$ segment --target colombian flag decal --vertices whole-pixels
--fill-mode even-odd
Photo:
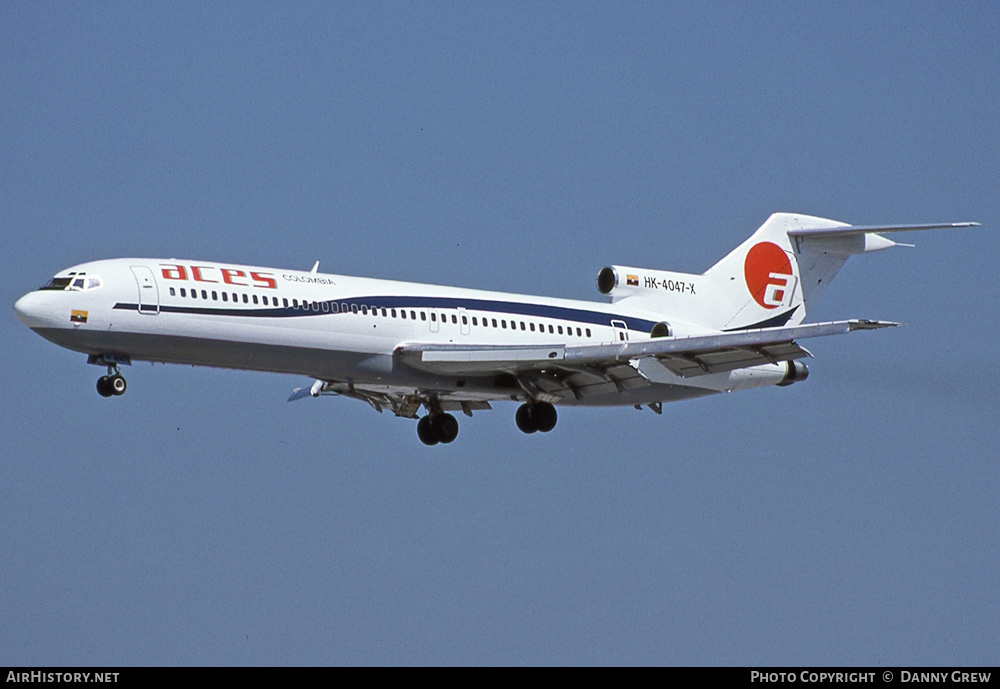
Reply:
[[[627,286],[638,286],[639,282],[637,275],[627,274]]]
[[[83,310],[71,310],[70,321],[74,323],[86,323],[88,318],[88,312]]]

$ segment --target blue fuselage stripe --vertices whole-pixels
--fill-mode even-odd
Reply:
[[[611,326],[611,320],[624,322],[629,329],[646,332],[651,330],[656,322],[631,316],[565,307],[519,302],[449,297],[400,296],[371,296],[319,301],[301,302],[300,307],[267,307],[239,308],[211,306],[183,306],[160,304],[159,311],[165,313],[272,318],[350,315],[355,305],[359,310],[363,307],[385,309],[464,309],[470,311],[488,312],[499,317],[519,316],[555,319],[588,325]],[[122,310],[139,310],[139,305],[134,303],[117,303],[114,308]],[[152,306],[143,304],[143,310],[155,310]]]

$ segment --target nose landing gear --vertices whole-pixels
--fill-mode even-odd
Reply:
[[[125,379],[119,372],[115,371],[112,375],[109,370],[109,375],[100,377],[97,382],[97,390],[100,395],[104,397],[117,396],[124,394],[127,388],[127,383]]]
[[[97,391],[103,397],[119,396],[124,394],[127,388],[127,383],[119,368],[120,364],[131,365],[131,359],[126,356],[107,354],[89,355],[88,363],[107,367],[107,375],[99,378],[97,382]]]

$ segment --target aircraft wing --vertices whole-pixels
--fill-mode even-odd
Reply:
[[[532,345],[482,345],[408,344],[398,347],[395,353],[402,361],[416,369],[443,375],[488,375],[506,373],[518,374],[542,372],[602,370],[626,364],[642,373],[643,359],[651,359],[674,374],[685,378],[812,356],[793,340],[899,325],[891,322],[860,320],[846,320],[812,324],[683,337],[671,337],[620,343],[540,346]],[[655,371],[656,365],[647,365],[647,371]]]
[[[416,418],[422,405],[444,411],[460,411],[471,417],[473,410],[491,409],[490,400],[527,398],[554,403],[573,397],[646,387],[652,383],[676,383],[678,377],[683,379],[812,356],[794,340],[899,325],[888,321],[847,320],[785,327],[615,343],[575,345],[475,345],[428,343],[403,344],[393,354],[412,368],[445,376],[476,376],[507,375],[520,392],[513,394],[487,394],[459,388],[418,389],[317,380],[311,388],[297,388],[288,401],[324,394],[342,395],[365,401],[378,411],[389,410],[398,416]]]

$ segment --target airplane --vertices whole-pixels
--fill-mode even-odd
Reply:
[[[315,379],[311,386],[295,389],[288,401],[331,393],[365,401],[377,411],[417,420],[417,437],[427,445],[452,443],[459,433],[454,411],[470,415],[499,401],[519,402],[514,421],[522,433],[550,432],[557,423],[556,407],[631,405],[662,413],[662,403],[769,385],[785,386],[806,380],[808,368],[799,360],[813,356],[797,342],[807,338],[892,327],[898,323],[857,319],[804,324],[808,309],[851,255],[874,252],[898,245],[883,235],[899,231],[971,227],[980,223],[860,226],[801,214],[775,213],[748,239],[701,275],[613,265],[598,271],[597,288],[607,301],[600,303],[319,273],[317,261],[310,272],[202,261],[124,258],[88,262],[59,272],[41,288],[20,298],[13,307],[18,318],[39,335],[65,348],[87,354],[89,362],[108,370],[96,383],[101,397],[121,396],[128,386],[119,368],[135,360],[295,374]]]

